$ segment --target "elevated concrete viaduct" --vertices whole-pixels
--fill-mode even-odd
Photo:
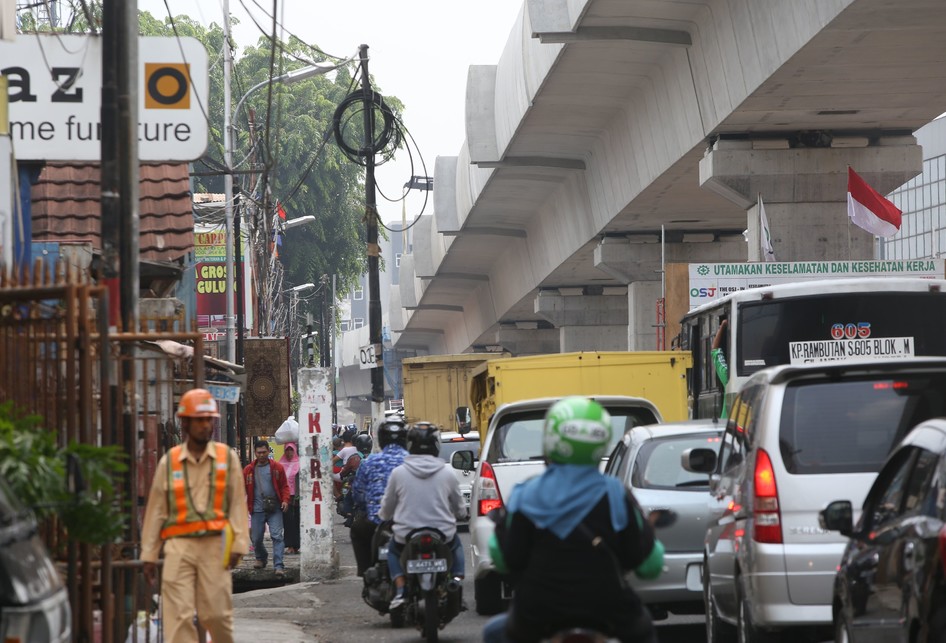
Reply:
[[[435,160],[434,213],[416,224],[413,251],[401,264],[400,290],[392,295],[390,315],[395,347],[433,353],[463,352],[472,348],[502,346],[516,354],[595,349],[654,349],[655,300],[660,296],[660,261],[727,261],[759,260],[757,194],[763,195],[778,260],[870,258],[874,239],[848,222],[844,205],[848,164],[884,193],[920,172],[922,154],[911,133],[946,109],[946,13],[940,0],[526,0],[497,65],[469,68],[466,103],[466,141],[456,156]],[[661,228],[668,240],[661,251]]]

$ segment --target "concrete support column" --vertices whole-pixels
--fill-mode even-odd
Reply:
[[[740,231],[709,233],[685,233],[678,231],[668,231],[662,245],[659,235],[632,235],[604,238],[595,249],[594,266],[628,285],[627,300],[629,323],[626,330],[628,350],[657,350],[657,302],[661,297],[661,254],[665,263],[746,261],[746,243]]]
[[[577,287],[571,288],[548,289],[540,291],[535,301],[535,313],[552,323],[559,331],[560,352],[628,350],[627,333],[628,320],[627,289],[623,287]]]
[[[836,260],[874,259],[874,237],[849,221],[846,209],[847,169],[850,165],[878,192],[886,194],[922,171],[922,150],[913,136],[865,137],[832,135],[825,133],[787,135],[784,139],[719,140],[709,148],[700,163],[700,185],[717,193],[746,209],[749,234],[748,261],[760,261],[758,194],[762,196],[776,258],[781,261]]]
[[[502,323],[496,334],[496,343],[514,356],[560,353],[560,330],[553,328],[540,328],[538,322],[517,322],[515,323]]]

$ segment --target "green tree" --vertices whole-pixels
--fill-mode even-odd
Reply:
[[[43,428],[41,417],[24,414],[16,410],[11,402],[0,403],[0,476],[9,484],[17,499],[40,519],[56,516],[60,519],[70,539],[91,544],[106,544],[121,536],[128,515],[118,507],[114,481],[126,468],[120,448],[115,446],[101,447],[85,444],[71,443],[63,447],[58,446],[56,434]],[[69,480],[80,483],[81,488],[68,489]]]

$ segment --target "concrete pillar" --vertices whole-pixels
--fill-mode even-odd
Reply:
[[[535,301],[535,312],[559,329],[560,352],[628,350],[627,331],[628,320],[627,289],[623,287],[577,287],[571,288],[548,289],[540,291]]]
[[[628,350],[635,351],[648,351],[657,350],[657,302],[661,297],[661,281],[638,281],[628,285],[628,297],[629,323],[627,329],[627,340]]]
[[[850,165],[878,192],[886,194],[922,171],[922,150],[912,135],[873,138],[815,133],[796,134],[777,139],[719,140],[708,149],[700,163],[700,185],[717,193],[746,209],[749,234],[748,261],[760,261],[758,194],[762,196],[776,258],[781,261],[874,259],[874,237],[849,221],[846,210],[847,170]]]
[[[298,370],[298,385],[301,401],[298,417],[300,430],[299,443],[300,468],[297,491],[300,502],[300,529],[301,533],[300,562],[300,580],[304,582],[337,577],[339,560],[333,537],[333,521],[335,513],[333,490],[331,453],[332,395],[332,368],[304,368]]]
[[[535,355],[561,352],[560,347],[560,330],[553,328],[540,328],[538,322],[518,322],[514,323],[502,323],[496,334],[496,344],[514,356]]]
[[[741,232],[719,233],[667,231],[662,245],[659,235],[650,234],[607,237],[601,240],[594,253],[594,264],[596,268],[627,284],[628,310],[627,342],[628,350],[657,350],[657,302],[661,297],[661,259],[667,263],[746,261],[746,244]],[[665,343],[669,347],[669,337]]]

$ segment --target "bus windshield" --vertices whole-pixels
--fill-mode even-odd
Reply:
[[[946,334],[942,327],[942,320],[946,318],[946,296],[934,296],[921,292],[881,292],[836,293],[790,298],[744,302],[738,307],[739,331],[736,342],[737,359],[733,360],[738,377],[748,376],[767,366],[841,359],[907,356],[946,356]]]

